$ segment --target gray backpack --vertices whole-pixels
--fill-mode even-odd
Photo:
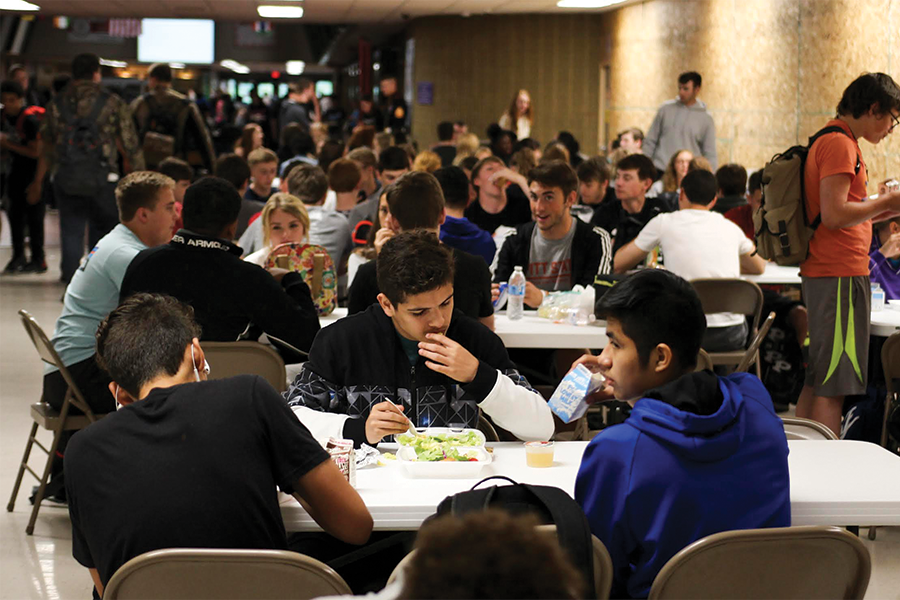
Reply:
[[[95,101],[91,111],[86,117],[79,117],[75,109],[75,102],[65,95],[56,100],[61,116],[62,134],[57,145],[57,169],[52,184],[67,195],[93,197],[99,195],[112,169],[103,153],[103,144],[98,119],[110,96],[108,92],[101,92]]]

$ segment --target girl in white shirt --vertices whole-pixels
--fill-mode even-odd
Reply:
[[[501,117],[499,122],[500,127],[506,130],[515,132],[518,140],[520,140],[531,137],[531,132],[534,116],[534,111],[529,92],[521,88],[513,98],[509,108]]]
[[[310,224],[310,220],[306,208],[300,199],[287,193],[279,192],[271,196],[264,207],[261,213],[263,232],[263,248],[245,257],[244,260],[264,266],[272,249],[281,244],[290,242],[301,243],[307,239]]]

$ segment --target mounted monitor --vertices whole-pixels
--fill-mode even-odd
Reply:
[[[214,21],[197,19],[167,19],[145,18],[142,22],[142,32],[138,39],[138,61],[143,63],[166,62],[176,62],[188,64],[212,64],[215,60],[215,46]]]

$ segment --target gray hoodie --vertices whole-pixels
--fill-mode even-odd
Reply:
[[[690,150],[694,155],[703,155],[711,164],[714,170],[717,166],[715,124],[704,103],[698,100],[690,107],[675,99],[664,103],[659,109],[643,142],[643,153],[652,159],[657,168],[665,170],[673,154],[682,149]]]

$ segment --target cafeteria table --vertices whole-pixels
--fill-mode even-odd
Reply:
[[[891,308],[887,304],[883,309],[871,311],[870,320],[870,335],[884,337],[888,337],[900,330],[900,309]]]
[[[789,464],[791,484],[792,525],[877,526],[900,526],[900,458],[876,444],[854,441],[823,441],[789,440]],[[392,462],[385,466],[357,470],[357,489],[373,516],[375,530],[390,531],[416,530],[446,496],[467,490],[483,477],[503,474],[518,482],[556,486],[572,495],[578,468],[587,442],[556,442],[553,468],[532,468],[525,465],[524,444],[517,442],[499,442],[486,444],[494,449],[492,463],[484,467],[476,479],[416,479],[408,477],[400,464]],[[292,496],[279,493],[282,514],[287,532],[321,530]],[[381,444],[382,451],[395,451],[395,444]]]
[[[522,320],[510,321],[503,310],[495,314],[495,332],[502,340],[506,348],[584,349],[589,348],[599,349],[605,347],[607,343],[605,321],[596,321],[590,325],[580,326],[554,322],[537,316],[537,311],[525,310]],[[347,308],[336,308],[330,315],[320,318],[320,325],[324,327],[346,316]]]
[[[764,273],[759,275],[742,275],[741,278],[758,284],[771,285],[801,285],[801,280],[798,266],[782,266],[772,262],[767,262]]]

